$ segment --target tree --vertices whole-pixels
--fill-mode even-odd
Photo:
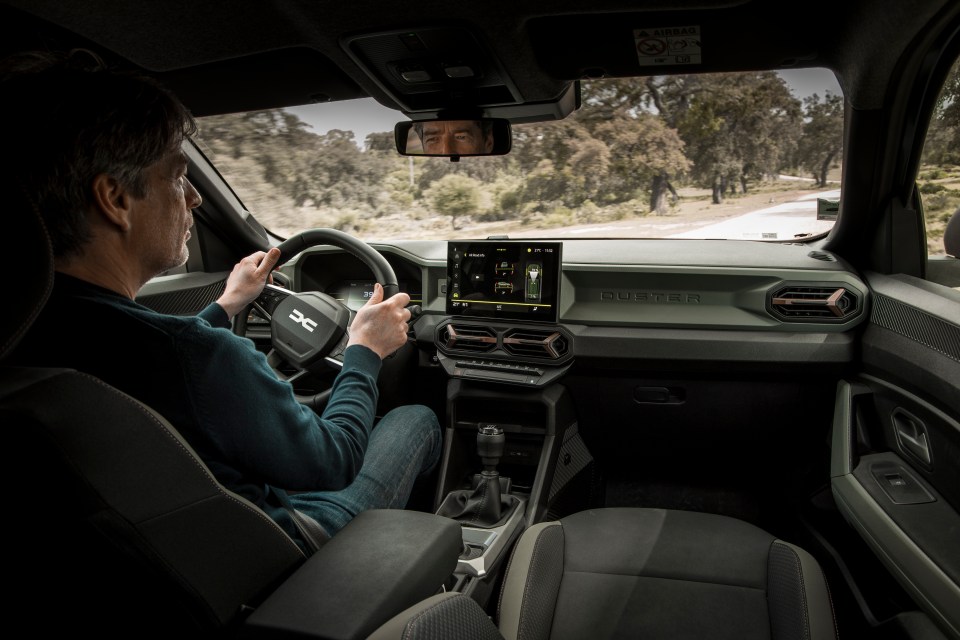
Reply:
[[[696,91],[692,92],[685,85],[680,97],[685,107],[676,121],[677,128],[687,145],[688,156],[693,158],[692,176],[701,186],[712,189],[714,204],[721,203],[724,195],[738,183],[745,193],[750,181],[778,172],[785,159],[793,155],[801,129],[801,103],[793,97],[783,79],[772,72],[750,73],[700,75],[696,83]],[[664,92],[667,99],[672,97],[669,92]]]
[[[368,151],[378,151],[396,153],[396,144],[393,132],[375,132],[367,135],[365,139],[365,149]]]
[[[798,164],[813,174],[817,187],[826,187],[828,170],[840,157],[842,152],[844,117],[844,105],[842,96],[827,91],[822,102],[816,93],[804,100],[806,120],[798,146]]]
[[[646,112],[640,112],[635,117],[627,116],[607,121],[597,127],[597,135],[608,144],[612,160],[610,173],[619,179],[622,199],[628,199],[639,190],[650,184],[650,210],[658,215],[666,214],[666,195],[668,191],[675,193],[670,182],[670,176],[686,171],[690,166],[690,162],[683,154],[684,144],[676,130],[670,128],[660,119]]]
[[[941,91],[929,128],[923,154],[923,162],[931,164],[960,164],[960,60],[954,64]]]
[[[645,189],[649,191],[650,210],[661,216],[666,213],[668,192],[677,198],[671,179],[689,168],[690,164],[684,154],[684,145],[665,113],[666,108],[662,100],[661,89],[673,80],[646,77],[617,79],[586,83],[584,91],[589,94],[581,111],[575,117],[608,146],[610,158],[610,176],[606,184],[618,195],[612,198],[608,195],[590,194],[593,200],[622,201],[635,197],[637,191]]]
[[[570,118],[565,120],[528,124],[514,129],[514,147],[511,156],[522,172],[527,173],[531,171],[543,160],[548,160],[559,168],[565,167],[573,156],[580,148],[581,144],[592,137],[590,133],[578,120]]]
[[[479,210],[480,202],[480,182],[467,176],[455,174],[448,174],[434,183],[423,195],[435,211],[450,216],[453,230],[458,230],[457,219],[458,217],[475,213]]]
[[[574,183],[572,191],[576,191],[576,205],[581,203],[597,196],[608,177],[609,169],[611,165],[611,151],[602,141],[593,138],[589,138],[582,141],[574,154],[570,157],[569,165]]]

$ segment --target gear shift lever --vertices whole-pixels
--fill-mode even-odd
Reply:
[[[477,452],[484,466],[483,476],[495,476],[499,477],[497,466],[504,450],[505,438],[503,431],[498,425],[489,424],[479,425],[477,437]]]
[[[464,490],[451,492],[440,507],[438,514],[457,520],[465,524],[482,527],[494,527],[509,513],[517,501],[513,495],[501,496],[501,487],[500,476],[497,466],[504,452],[505,438],[502,428],[493,424],[481,424],[478,429],[477,438],[477,452],[483,465],[478,485],[471,490]]]

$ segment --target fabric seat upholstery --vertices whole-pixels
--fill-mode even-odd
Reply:
[[[816,560],[807,552],[748,523],[728,517],[704,513],[642,508],[610,508],[584,511],[553,522],[539,523],[527,529],[514,547],[504,579],[497,612],[497,627],[470,598],[451,594],[437,596],[400,615],[380,629],[375,640],[394,638],[422,640],[443,638],[455,620],[459,639],[554,640],[632,638],[681,640],[709,638],[713,639],[832,640],[836,638],[835,620],[826,580]]]
[[[500,630],[506,638],[549,638],[553,639],[638,637],[649,638],[834,638],[833,612],[823,574],[812,556],[748,523],[719,515],[670,510],[617,508],[586,511],[561,520],[531,527],[516,546],[502,591],[499,609]]]

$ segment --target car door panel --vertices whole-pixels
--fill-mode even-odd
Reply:
[[[866,274],[874,298],[870,318],[862,336],[862,372],[840,383],[835,412],[831,469],[833,493],[839,509],[924,611],[952,636],[960,638],[960,419],[960,293],[912,277]]]
[[[158,312],[176,315],[194,315],[213,302],[223,293],[229,272],[191,272],[157,277],[147,283],[138,293],[136,301]]]

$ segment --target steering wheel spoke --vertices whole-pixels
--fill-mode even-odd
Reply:
[[[324,358],[325,362],[330,366],[338,369],[343,367],[344,359],[344,352],[346,349],[349,339],[349,333],[345,333],[338,344]],[[353,316],[355,313],[351,315],[351,323]]]
[[[262,292],[251,304],[256,309],[263,315],[266,320],[270,321],[276,309],[284,299],[295,293],[281,286],[273,284],[266,284]]]

